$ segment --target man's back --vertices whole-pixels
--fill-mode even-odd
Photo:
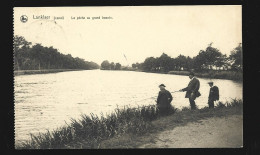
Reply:
[[[167,90],[161,90],[159,93],[157,100],[157,104],[161,105],[165,105],[169,104],[172,100],[172,96],[170,92]]]
[[[219,100],[219,90],[217,86],[214,86],[210,88],[209,98],[213,100]]]

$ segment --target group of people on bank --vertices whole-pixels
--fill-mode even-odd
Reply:
[[[188,98],[189,100],[190,105],[191,109],[192,110],[196,109],[196,106],[195,99],[202,95],[199,93],[200,83],[200,82],[195,76],[193,72],[190,72],[189,74],[189,78],[191,79],[187,87],[185,87],[185,88],[178,90],[182,92],[186,91],[185,98]],[[162,85],[159,85],[160,90],[156,101],[158,109],[163,113],[170,109],[172,106],[171,107],[171,102],[173,99],[172,95],[171,94],[168,90],[165,89],[166,86],[164,84],[160,84]],[[208,98],[208,102],[209,108],[214,108],[214,102],[218,100],[219,100],[219,90],[217,86],[214,86],[213,82],[208,82],[209,86],[210,86],[210,90]]]

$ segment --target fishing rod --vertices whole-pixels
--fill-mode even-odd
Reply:
[[[171,93],[181,92],[179,89],[178,91],[170,92]]]
[[[147,98],[137,101],[138,102],[150,99],[156,98],[158,96],[155,96]],[[178,91],[170,92],[171,93],[181,92],[179,89]]]

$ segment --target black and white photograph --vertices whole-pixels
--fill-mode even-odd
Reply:
[[[39,149],[140,149],[163,148],[243,148],[243,56],[242,29],[242,5],[169,5],[167,6],[107,6],[97,7],[93,6],[55,7],[13,7],[13,50],[14,114],[14,145],[16,150]]]

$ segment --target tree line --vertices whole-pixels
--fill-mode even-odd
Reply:
[[[33,46],[31,42],[26,41],[24,37],[16,35],[14,38],[13,51],[14,49],[14,70],[31,70],[52,69],[97,69],[100,67],[97,63],[90,61],[85,61],[84,59],[76,57],[76,58],[73,57],[69,54],[66,55],[61,53],[56,49],[52,47],[45,47],[40,44],[36,44],[34,45]]]
[[[123,69],[121,67],[123,66],[119,63],[117,63],[111,62],[111,64],[108,60],[104,60],[101,64],[101,69],[106,70],[119,70]]]
[[[142,71],[161,72],[176,71],[187,70],[185,71],[194,70],[199,72],[203,71],[212,70],[223,70],[242,71],[243,66],[242,61],[242,45],[241,43],[231,51],[231,53],[228,57],[226,54],[222,54],[218,49],[213,47],[211,42],[205,50],[200,50],[198,54],[194,57],[192,58],[188,56],[181,55],[181,53],[178,57],[174,58],[173,58],[164,53],[159,57],[150,57],[146,58],[144,62],[140,63],[136,63],[132,64],[132,68],[137,69],[144,70]]]

